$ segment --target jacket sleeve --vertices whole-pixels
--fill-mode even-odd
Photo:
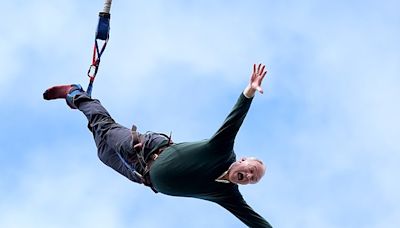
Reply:
[[[230,212],[239,219],[245,224],[249,227],[254,228],[272,228],[272,226],[261,216],[252,209],[245,201],[239,192],[237,190],[237,193],[223,201],[218,203],[219,204]]]
[[[222,125],[218,130],[212,137],[209,141],[215,145],[231,146],[233,149],[233,144],[236,136],[246,116],[251,104],[253,98],[246,98],[242,92],[236,103],[229,114],[226,118]]]

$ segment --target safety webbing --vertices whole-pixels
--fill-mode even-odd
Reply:
[[[101,57],[107,45],[109,39],[110,23],[110,18],[111,0],[106,0],[103,11],[99,13],[99,19],[95,37],[95,41],[93,49],[93,53],[92,62],[88,70],[87,74],[89,78],[89,84],[87,89],[87,93],[90,97],[92,90],[94,81],[98,71],[100,63]],[[99,42],[102,42],[103,44],[101,48],[99,48]]]

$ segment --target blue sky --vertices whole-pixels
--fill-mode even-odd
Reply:
[[[111,36],[92,95],[99,99],[119,123],[128,126],[135,123],[141,131],[149,130],[172,133],[175,141],[192,141],[207,138],[218,128],[248,81],[253,63],[264,62],[269,71],[263,85],[265,93],[257,95],[236,141],[235,150],[238,156],[254,155],[264,160],[268,168],[267,174],[258,185],[240,187],[249,204],[275,227],[360,227],[371,228],[400,226],[400,188],[399,179],[400,147],[398,140],[400,133],[400,74],[400,5],[398,1],[211,1],[136,1],[114,1],[111,11]],[[153,193],[148,189],[130,182],[101,163],[97,158],[96,149],[82,113],[68,109],[63,101],[45,102],[41,93],[49,86],[68,83],[87,83],[86,71],[89,65],[98,11],[102,9],[103,1],[48,0],[2,2],[3,20],[0,39],[0,117],[3,122],[0,140],[0,227],[16,228],[95,227],[243,227],[242,223],[226,211],[216,205],[196,199],[175,198]]]

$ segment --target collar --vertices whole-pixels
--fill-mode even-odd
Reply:
[[[229,170],[226,170],[225,172],[220,175],[217,179],[215,179],[216,182],[223,183],[227,183],[225,184],[232,183],[228,180],[222,178],[227,174]]]

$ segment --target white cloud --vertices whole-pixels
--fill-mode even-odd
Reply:
[[[276,226],[333,227],[346,225],[351,221],[359,227],[364,227],[365,223],[357,223],[357,219],[370,222],[372,227],[395,227],[399,200],[397,178],[400,147],[397,142],[400,126],[399,117],[399,54],[396,3],[386,1],[377,5],[369,1],[359,5],[332,3],[328,5],[312,2],[297,4],[251,1],[251,3],[234,2],[227,5],[223,2],[115,2],[112,9],[111,40],[103,58],[94,93],[96,97],[100,97],[116,119],[126,123],[134,122],[144,129],[172,130],[177,139],[199,139],[208,135],[222,120],[234,101],[232,90],[239,88],[246,83],[251,65],[255,61],[264,60],[269,66],[269,79],[263,84],[268,89],[263,97],[258,96],[250,115],[242,129],[237,146],[239,153],[254,151],[268,161],[269,171],[264,182],[250,190],[246,187],[243,191],[246,199]],[[15,183],[2,182],[1,186],[16,186],[16,189],[2,189],[2,194],[11,198],[1,200],[0,227],[105,227],[157,226],[176,227],[182,220],[174,215],[183,214],[188,223],[222,227],[234,219],[234,227],[242,224],[222,209],[205,202],[152,195],[145,189],[133,185],[98,162],[92,147],[85,144],[78,151],[90,151],[93,155],[89,159],[67,155],[68,145],[53,145],[49,142],[42,142],[40,137],[37,145],[29,145],[39,151],[27,152],[36,156],[21,160],[19,152],[16,158],[28,173],[15,173]],[[76,1],[36,1],[22,4],[7,2],[5,7],[9,23],[4,24],[6,33],[1,38],[0,66],[2,73],[0,82],[2,97],[28,74],[36,76],[23,82],[25,87],[37,95],[47,86],[57,83],[87,82],[85,74],[89,63],[98,7]],[[19,98],[20,94],[14,94],[18,108],[10,109],[36,113],[43,109],[43,116],[72,117],[51,112],[66,112],[64,105],[54,106],[40,101],[35,97]],[[152,222],[147,213],[135,211],[135,207],[163,214],[161,220]],[[15,112],[15,119],[8,120],[18,125],[19,119],[30,118]],[[29,133],[43,126],[32,119]],[[201,221],[210,214],[221,220],[216,221]],[[54,148],[66,148],[57,152],[63,160],[59,168],[60,157],[53,155]],[[59,66],[56,76],[49,73]],[[125,218],[126,210],[133,213]],[[58,170],[53,175],[47,170]],[[257,152],[260,147],[268,151]]]
[[[0,227],[89,227],[93,226],[100,227],[120,227],[123,222],[120,216],[119,207],[124,201],[123,196],[128,194],[131,189],[124,187],[120,179],[107,177],[108,172],[104,172],[98,167],[94,166],[96,157],[88,161],[86,156],[76,157],[81,152],[75,153],[79,150],[71,151],[71,145],[55,145],[51,148],[39,148],[35,151],[25,151],[29,155],[24,163],[24,167],[20,167],[21,176],[16,180],[16,186],[11,192],[8,186],[3,193],[9,196],[2,201],[7,204],[1,206],[3,212],[0,221]],[[89,151],[91,150],[83,145],[76,144],[77,148]],[[52,151],[58,154],[49,154],[48,150]]]

